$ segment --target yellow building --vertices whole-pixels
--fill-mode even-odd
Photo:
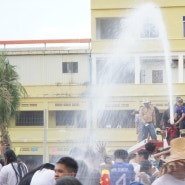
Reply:
[[[93,144],[99,141],[107,142],[107,151],[111,153],[118,148],[126,148],[135,144],[137,135],[134,126],[134,117],[130,115],[133,110],[137,110],[142,103],[143,98],[147,97],[158,108],[161,114],[166,108],[169,100],[169,91],[174,104],[176,96],[180,96],[185,99],[184,89],[185,75],[184,62],[185,48],[185,4],[183,0],[170,0],[166,1],[160,0],[131,0],[127,1],[117,0],[91,0],[91,28],[92,33],[91,40],[84,41],[87,45],[82,47],[64,46],[47,46],[51,41],[27,42],[23,44],[42,44],[42,47],[38,46],[29,48],[23,47],[16,49],[8,48],[12,43],[0,42],[0,44],[7,47],[1,48],[6,51],[10,63],[17,66],[17,70],[20,75],[20,81],[25,87],[29,96],[21,100],[20,115],[11,125],[9,130],[13,145],[17,153],[23,157],[30,155],[36,156],[40,159],[44,156],[44,162],[53,156],[65,154],[74,146],[80,146],[85,147],[86,144]],[[65,41],[57,41],[61,43]]]

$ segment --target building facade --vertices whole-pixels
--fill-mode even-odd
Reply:
[[[111,154],[116,148],[127,148],[135,144],[137,136],[134,126],[134,118],[131,114],[133,110],[137,110],[142,103],[143,98],[149,98],[154,105],[159,109],[160,115],[167,107],[170,97],[174,104],[176,96],[180,96],[185,99],[184,89],[185,75],[184,61],[185,49],[185,5],[183,0],[174,1],[172,0],[167,1],[157,0],[150,1],[142,0],[136,1],[132,0],[128,1],[116,0],[91,0],[91,27],[92,35],[91,39],[73,40],[38,41],[10,42],[1,41],[1,50],[5,52],[11,64],[16,66],[17,71],[20,76],[20,81],[25,87],[29,95],[21,100],[20,114],[11,124],[9,131],[16,153],[24,158],[31,155],[40,160],[47,161],[51,161],[59,155],[67,154],[73,146],[79,146],[84,147],[90,144],[94,145],[99,141],[107,143],[107,151]],[[76,43],[87,44],[84,46],[67,46],[71,42]],[[49,46],[49,44],[62,44],[62,46]],[[11,45],[17,44],[22,47],[17,48]],[[35,47],[26,47],[30,44]]]

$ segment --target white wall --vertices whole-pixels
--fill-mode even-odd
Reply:
[[[68,83],[77,84],[81,84],[87,82],[89,78],[89,58],[88,54],[70,54],[66,55],[36,55],[14,56],[10,56],[8,57],[10,64],[14,65],[16,66],[16,70],[18,73],[20,77],[20,82],[24,85],[48,85],[60,83],[63,84],[70,84]],[[70,73],[62,73],[62,62],[78,62],[78,73],[68,74]]]

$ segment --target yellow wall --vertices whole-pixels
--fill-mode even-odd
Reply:
[[[96,24],[95,19],[98,17],[126,17],[131,12],[138,6],[144,3],[152,2],[159,6],[163,17],[165,26],[167,31],[167,36],[169,40],[171,51],[183,51],[185,48],[185,39],[183,36],[183,16],[185,16],[185,4],[183,0],[178,0],[176,1],[172,0],[168,1],[160,0],[153,1],[143,0],[137,1],[131,0],[127,1],[117,0],[118,1],[111,0],[105,1],[107,0],[99,0],[101,1],[91,0],[91,19],[92,41],[92,53],[103,53],[110,52],[113,47],[117,42],[116,40],[100,40],[96,39]],[[143,41],[144,40],[137,41],[137,43],[141,42],[139,48],[132,48],[132,52],[152,52],[150,51],[156,52],[161,51],[162,47],[156,38],[151,40]]]

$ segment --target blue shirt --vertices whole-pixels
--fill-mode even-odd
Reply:
[[[175,113],[177,114],[177,120],[179,120],[181,118],[182,114],[185,114],[185,106],[182,106],[181,108],[177,106],[175,109]],[[185,119],[182,120],[184,123]]]
[[[115,162],[111,170],[110,171],[110,183],[111,181],[110,185],[129,185],[132,179],[133,180],[135,176],[134,168],[133,165],[128,163],[122,162]]]

